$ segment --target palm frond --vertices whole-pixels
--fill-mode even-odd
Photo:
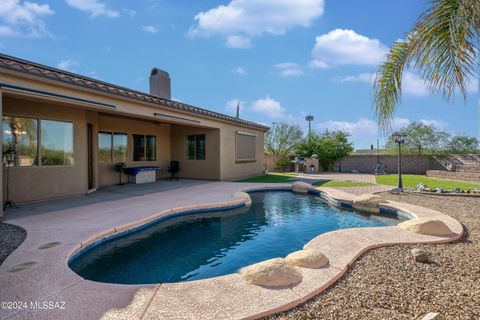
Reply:
[[[401,80],[404,69],[411,65],[418,70],[420,76],[425,82],[433,93],[441,94],[445,100],[450,101],[454,98],[457,87],[466,100],[468,83],[473,78],[478,67],[478,40],[480,36],[480,0],[431,0],[430,7],[419,19],[412,31],[404,42],[396,42],[386,56],[385,62],[379,67],[374,84],[372,101],[380,127],[385,131],[389,130],[391,122],[401,100]]]
[[[453,99],[456,87],[459,89],[466,100],[468,81],[474,76],[477,63],[477,49],[474,42],[479,29],[475,30],[475,20],[478,20],[478,13],[471,12],[478,9],[478,4],[469,1],[455,0],[433,0],[430,8],[421,18],[415,29],[416,36],[412,43],[412,52],[415,67],[433,92],[442,94],[446,101]]]
[[[380,128],[386,133],[391,129],[391,121],[395,113],[397,105],[400,103],[402,90],[401,88],[403,71],[405,67],[409,62],[409,56],[411,37],[407,37],[406,41],[399,41],[395,42],[390,51],[386,56],[385,62],[378,68],[374,82],[373,89],[373,97],[372,101]]]

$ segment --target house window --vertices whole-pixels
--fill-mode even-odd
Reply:
[[[37,144],[37,136],[38,132],[36,119],[16,117],[3,117],[2,127],[3,135],[3,152],[5,152],[11,144],[17,152],[17,160],[15,164],[17,166],[31,166],[38,165],[37,156],[38,147]]]
[[[133,134],[133,161],[156,161],[156,136],[148,135],[137,135]]]
[[[73,164],[73,124],[69,122],[48,120],[40,120],[41,134],[41,164],[45,166],[50,165],[69,165]]]
[[[252,162],[256,161],[256,135],[250,133],[237,131],[236,136],[236,162]]]
[[[99,132],[98,135],[98,158],[100,163],[110,163],[112,160],[112,133],[106,132]]]
[[[206,156],[205,145],[205,134],[200,134],[198,135],[188,135],[186,138],[186,158],[189,160],[205,160]]]
[[[100,163],[125,162],[127,159],[127,154],[128,134],[124,133],[99,132],[98,137],[98,150],[99,148],[98,157]]]
[[[146,151],[147,161],[156,161],[156,136],[152,136],[148,135],[146,137]]]
[[[114,133],[113,136],[113,162],[125,162],[127,159],[127,151],[128,139],[128,135],[124,133]]]
[[[3,117],[2,127],[3,133],[3,152],[11,145],[16,149],[17,155],[16,166],[29,166],[40,165],[44,166],[55,165],[73,165],[73,123],[70,122],[16,117],[8,117]]]

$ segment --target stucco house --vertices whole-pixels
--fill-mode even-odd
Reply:
[[[171,100],[169,74],[154,67],[150,75],[150,93],[145,93],[6,55],[0,54],[0,110],[2,114],[2,127],[1,138],[4,152],[12,145],[17,153],[15,163],[9,167],[9,193],[11,200],[18,202],[34,201],[80,195],[94,191],[98,188],[118,183],[119,175],[113,168],[115,163],[124,162],[127,167],[158,166],[163,170],[156,170],[156,179],[162,179],[169,175],[166,169],[172,160],[180,161],[179,177],[184,178],[220,180],[232,179],[260,174],[264,169],[264,134],[269,128],[262,125]],[[3,200],[6,200],[6,169],[4,165],[3,172]]]

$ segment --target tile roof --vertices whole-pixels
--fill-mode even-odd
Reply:
[[[137,100],[156,104],[179,111],[189,113],[242,125],[247,126],[266,131],[269,127],[245,120],[233,117],[205,109],[174,101],[109,83],[69,72],[46,66],[14,57],[6,55],[0,53],[0,69],[6,69],[14,71],[74,85]]]

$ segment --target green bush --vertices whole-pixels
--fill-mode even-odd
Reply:
[[[285,172],[288,168],[290,165],[290,161],[288,157],[282,157],[278,160],[277,160],[275,169],[280,171]]]

